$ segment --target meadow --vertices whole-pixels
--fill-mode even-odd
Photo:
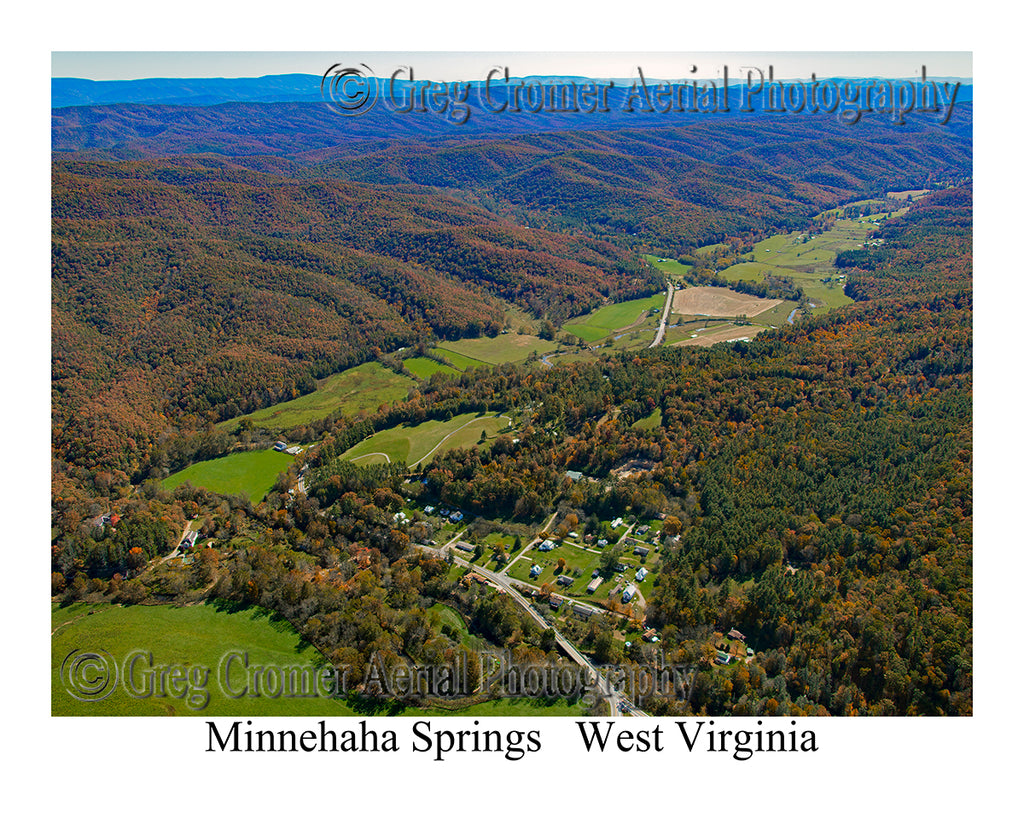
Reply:
[[[449,374],[458,374],[458,370],[423,356],[419,356],[407,359],[402,362],[405,369],[421,380],[427,380],[434,374],[439,372]]]
[[[404,462],[410,466],[417,465],[428,457],[458,447],[469,447],[478,444],[482,432],[491,438],[507,428],[510,422],[506,416],[484,415],[465,413],[446,421],[430,420],[417,425],[402,425],[378,432],[349,449],[343,457],[364,465],[376,462]]]
[[[405,376],[399,375],[376,362],[368,362],[321,380],[314,392],[217,424],[218,429],[234,431],[244,419],[254,426],[286,429],[321,419],[339,411],[349,416],[364,411],[374,411],[379,405],[404,399],[415,382]]]
[[[654,296],[606,305],[595,310],[585,316],[573,319],[563,325],[562,329],[588,342],[598,341],[620,330],[624,330],[638,323],[653,309],[654,313],[651,317],[656,324],[659,310],[664,305],[665,297],[663,293]]]
[[[787,234],[779,234],[758,242],[749,258],[722,271],[721,276],[730,281],[744,281],[761,282],[767,274],[789,277],[802,289],[811,304],[810,313],[821,313],[853,302],[844,292],[843,282],[834,266],[837,253],[862,247],[877,226],[883,215],[877,215],[854,219],[838,219],[830,229],[816,235],[797,231]],[[770,323],[779,324],[775,315]]]
[[[297,667],[314,671],[324,663],[320,654],[300,637],[287,621],[261,608],[242,608],[217,602],[191,606],[124,606],[78,602],[67,607],[53,606],[51,614],[51,712],[53,716],[291,716],[345,716],[355,714],[343,701],[330,697],[330,686],[324,686],[317,697],[286,696],[265,691],[254,697],[250,671],[257,667],[279,669]],[[83,651],[102,653],[107,659],[106,668],[116,669],[117,679],[104,700],[83,702],[71,695],[68,688],[82,695],[70,671]],[[169,682],[161,692],[155,667],[181,668],[184,682],[176,686]],[[86,676],[95,676],[95,667],[82,669]],[[248,655],[248,672],[242,655]]]
[[[491,338],[487,337],[473,338],[441,343],[437,347],[438,352],[458,367],[458,363],[450,358],[453,354],[460,361],[468,361],[465,366],[478,366],[482,363],[493,365],[524,361],[533,353],[539,356],[555,351],[559,347],[558,343],[531,335],[511,333],[504,333]]]
[[[693,269],[693,265],[684,264],[674,259],[663,258],[651,255],[645,255],[644,258],[656,268],[668,274],[672,277],[678,280],[682,279]]]
[[[283,717],[332,717],[365,716],[366,703],[332,696],[333,689],[352,690],[358,682],[337,676],[325,668],[323,657],[281,617],[258,607],[243,608],[220,601],[193,606],[125,606],[79,602],[66,607],[53,604],[51,612],[51,716],[142,717],[169,716],[226,717],[278,716]],[[577,702],[531,698],[499,698],[462,707],[411,708],[392,702],[382,708],[389,714],[483,716],[554,716],[582,714],[583,706]],[[461,614],[439,603],[429,609],[468,649],[481,651],[495,648],[485,640],[469,633]],[[95,684],[100,691],[95,698],[86,695],[85,688]],[[298,685],[304,672],[310,684],[304,692]],[[99,659],[77,664],[87,651]]]
[[[163,480],[162,484],[165,489],[172,490],[187,480],[195,486],[226,495],[245,494],[254,503],[260,502],[276,481],[278,474],[287,470],[294,456],[268,449],[236,453],[193,464]]]

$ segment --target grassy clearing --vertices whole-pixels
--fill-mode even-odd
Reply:
[[[498,364],[525,361],[532,352],[541,356],[556,350],[559,346],[557,342],[542,339],[532,335],[505,333],[492,338],[484,337],[448,342],[438,345],[439,352],[446,357],[452,353],[463,356],[477,362],[497,365]]]
[[[653,309],[656,313],[664,305],[665,295],[656,295],[649,297],[606,305],[582,317],[577,318],[563,325],[562,329],[579,337],[588,342],[596,341],[632,325],[637,322]]]
[[[250,666],[319,668],[323,657],[300,637],[287,621],[259,608],[238,609],[213,603],[186,607],[158,606],[130,606],[77,603],[66,608],[52,607],[51,672],[51,713],[55,716],[83,715],[88,716],[307,716],[316,715],[345,716],[355,714],[343,702],[327,697],[230,697],[244,685],[244,667],[234,661],[227,672],[220,665],[229,652],[248,652]],[[81,649],[106,651],[120,672],[118,682],[107,698],[97,702],[80,702],[69,694],[61,678],[61,665],[70,653]],[[205,691],[210,697],[205,707],[190,708],[185,698],[166,696],[134,696],[124,687],[124,665],[134,651],[147,653],[136,665],[133,686],[144,692],[145,671],[150,667],[148,657],[151,653],[153,665],[181,665],[197,675],[193,693],[198,707]],[[209,670],[204,686],[202,670]]]
[[[657,269],[667,273],[670,277],[681,279],[693,269],[693,265],[683,264],[673,259],[666,259],[650,255],[645,255],[645,258]]]
[[[314,392],[218,424],[217,429],[234,430],[242,420],[249,420],[255,426],[285,429],[323,418],[338,410],[350,416],[362,411],[375,410],[379,405],[404,399],[414,383],[411,379],[397,374],[376,362],[368,362],[321,380]]]
[[[644,418],[638,420],[632,424],[632,429],[647,430],[654,429],[660,427],[662,422],[662,413],[659,406],[649,415]]]
[[[457,374],[458,370],[425,357],[415,357],[404,360],[403,364],[407,370],[421,380],[428,380],[434,373],[441,372],[451,374]]]
[[[171,490],[188,480],[195,486],[205,488],[210,491],[225,494],[246,494],[253,503],[258,503],[274,484],[279,473],[286,471],[292,460],[292,455],[271,450],[258,450],[231,454],[223,457],[196,463],[166,478],[162,483],[165,489]]]
[[[417,425],[402,425],[376,433],[348,450],[344,455],[348,460],[356,460],[375,453],[385,454],[393,462],[401,461],[411,465],[416,464],[425,458],[458,447],[468,447],[477,444],[482,433],[486,433],[488,438],[492,438],[509,426],[508,417],[495,415],[479,416],[469,412],[455,417],[448,421],[430,420]],[[373,462],[367,459],[358,461],[362,464]]]

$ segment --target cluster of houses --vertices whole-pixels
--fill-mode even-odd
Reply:
[[[583,620],[587,620],[593,615],[597,613],[597,609],[582,603],[574,602],[571,607],[573,614]],[[568,601],[557,595],[552,594],[549,598],[549,605],[552,610],[559,611],[563,603]]]
[[[451,510],[444,508],[437,510],[433,505],[424,507],[424,514],[433,515],[436,511],[439,516],[448,520],[452,523],[459,523],[465,518],[462,512],[458,510]]]

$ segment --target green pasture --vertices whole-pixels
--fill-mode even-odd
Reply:
[[[576,318],[564,324],[562,329],[579,337],[588,342],[596,341],[634,324],[652,308],[657,311],[664,305],[665,297],[662,293],[654,296],[606,305],[595,310],[585,316]],[[653,316],[655,322],[658,316]]]
[[[319,697],[284,696],[234,697],[248,682],[243,659],[226,660],[231,652],[248,653],[249,668],[262,667],[315,669],[323,664],[322,656],[282,618],[258,607],[241,609],[216,603],[183,607],[75,603],[67,607],[53,606],[51,617],[51,715],[56,716],[311,716],[315,715],[344,716],[355,714],[343,702],[326,696],[330,689],[322,689]],[[82,703],[68,692],[68,686],[78,692],[68,672],[81,652],[105,653],[108,665],[117,669],[117,681],[105,699]],[[159,676],[152,670],[159,666],[184,668],[184,675],[195,674],[190,690],[147,690],[148,681]],[[96,678],[98,666],[84,666],[83,679]],[[133,671],[125,688],[125,677],[128,670]],[[139,658],[131,667],[132,656]]]
[[[469,368],[483,366],[486,362],[471,358],[457,351],[437,348],[434,349],[449,363],[454,367],[463,371]]]
[[[292,460],[292,455],[271,450],[256,450],[237,453],[193,464],[163,480],[162,484],[165,489],[172,490],[186,481],[197,487],[202,487],[210,491],[228,495],[241,494],[248,496],[253,503],[259,503],[274,484],[279,473],[286,471]]]
[[[382,404],[403,400],[414,383],[411,379],[395,373],[376,362],[368,362],[321,380],[314,392],[218,424],[217,429],[234,430],[244,419],[256,426],[286,429],[326,417],[339,410],[346,415],[353,415],[361,411],[372,411]]]
[[[417,464],[426,457],[458,447],[468,448],[478,443],[482,432],[486,432],[488,438],[492,438],[509,426],[508,417],[491,415],[481,416],[466,412],[447,421],[431,420],[415,425],[402,425],[378,432],[348,450],[343,456],[349,460],[358,460],[363,465],[379,461],[364,458],[376,453],[387,455],[391,462],[404,462],[411,466]]]
[[[662,422],[662,412],[659,406],[649,415],[636,421],[632,425],[633,429],[647,430],[659,428]]]
[[[768,273],[790,278],[802,289],[809,300],[814,303],[813,313],[825,312],[853,301],[843,293],[843,284],[834,265],[836,255],[843,250],[851,250],[862,246],[877,226],[874,219],[839,219],[829,231],[814,235],[797,231],[787,234],[778,234],[757,243],[752,254],[753,261],[741,262],[722,271],[721,275],[729,281],[762,281]],[[788,302],[756,317],[758,323],[778,325],[784,322],[792,308]]]
[[[403,360],[404,367],[415,376],[422,380],[427,380],[435,373],[440,372],[451,374],[458,374],[458,370],[445,365],[426,357],[416,357]]]

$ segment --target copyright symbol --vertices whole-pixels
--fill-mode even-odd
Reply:
[[[107,698],[117,684],[117,666],[110,654],[104,650],[96,651],[83,651],[75,648],[66,657],[61,666],[61,680],[67,692],[77,700],[85,702],[98,702]]]
[[[346,116],[356,116],[364,114],[374,107],[378,98],[377,82],[373,70],[363,63],[358,67],[343,67],[339,64],[334,64],[326,71],[321,82],[321,93],[329,108],[337,113]]]

